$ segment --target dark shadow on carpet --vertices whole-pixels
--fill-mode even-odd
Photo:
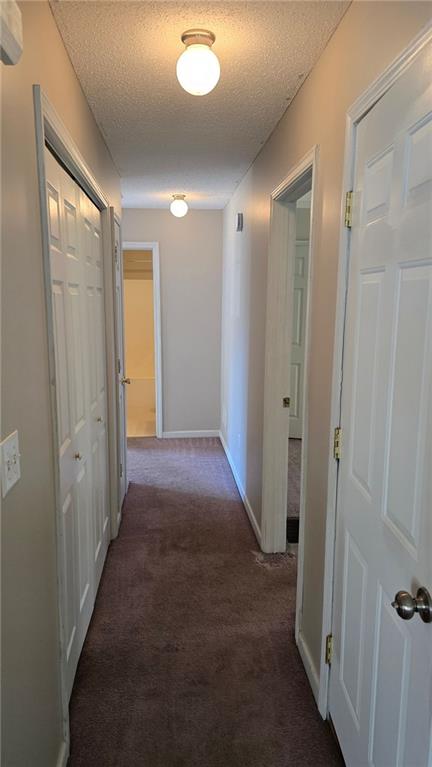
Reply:
[[[290,555],[267,557],[259,552],[219,440],[162,440],[137,438],[130,441],[129,487],[119,537],[110,547],[88,635],[81,655],[70,706],[71,728],[71,767],[324,767],[343,764],[328,727],[319,716],[294,640],[296,561]]]

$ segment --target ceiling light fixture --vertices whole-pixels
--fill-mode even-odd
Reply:
[[[191,29],[184,32],[180,38],[187,48],[180,56],[177,62],[177,77],[181,86],[190,94],[200,96],[209,94],[218,83],[220,75],[220,65],[217,57],[211,48],[216,38],[212,32],[202,29]]]
[[[170,205],[170,210],[172,214],[176,217],[180,218],[185,216],[188,211],[188,206],[185,200],[185,194],[173,194],[173,200]]]

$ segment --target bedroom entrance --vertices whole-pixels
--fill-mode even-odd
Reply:
[[[160,322],[159,259],[157,243],[125,243],[123,249],[124,332],[125,338],[125,362],[126,376],[124,380],[127,385],[126,402],[126,427],[127,437],[153,437],[162,435],[160,339]]]

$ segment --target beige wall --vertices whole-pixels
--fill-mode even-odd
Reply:
[[[223,361],[222,372],[222,427],[237,470],[257,519],[261,519],[264,345],[270,194],[294,166],[316,143],[320,146],[316,246],[312,292],[313,305],[309,402],[309,440],[303,624],[303,633],[315,666],[319,670],[324,546],[330,417],[330,404],[339,229],[346,111],[353,102],[420,30],[431,16],[431,4],[419,2],[354,2],[349,9],[319,61],[240,185],[224,213]],[[245,230],[242,234],[235,233],[235,215],[238,210],[244,213]]]
[[[126,375],[131,378],[154,378],[155,374],[154,341],[153,288],[152,273],[139,273],[130,275],[125,270],[124,289],[125,355],[126,361]]]
[[[39,83],[56,109],[111,202],[120,210],[119,179],[105,145],[89,110],[64,48],[47,2],[18,3],[23,13],[24,33],[24,53],[18,65],[10,68],[0,64],[2,80],[2,159],[1,170],[2,194],[2,438],[17,428],[20,441],[22,478],[2,504],[2,764],[6,767],[55,767],[61,741],[60,705],[59,701],[53,470],[50,432],[51,428],[40,221],[35,148],[32,84]]]
[[[122,237],[125,242],[158,242],[160,251],[163,403],[163,431],[218,430],[220,425],[220,356],[222,245],[222,211],[190,210],[184,218],[178,220],[168,210],[124,209],[123,215]]]
[[[135,278],[131,279],[125,278],[124,286],[126,375],[131,378],[154,378],[155,373],[154,366],[154,335],[153,312],[153,279]]]

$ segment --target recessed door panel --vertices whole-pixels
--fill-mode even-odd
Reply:
[[[73,386],[74,418],[74,428],[76,434],[86,424],[86,404],[84,354],[83,343],[82,317],[83,309],[79,285],[69,285],[69,289],[72,339],[72,352],[73,364],[72,368]]]
[[[370,764],[379,767],[390,765],[397,767],[405,767],[403,759],[406,724],[407,696],[409,681],[410,638],[406,628],[391,606],[391,600],[379,585],[374,665],[373,669],[370,742],[369,752]]]
[[[359,294],[358,308],[359,314],[357,322],[358,334],[356,340],[354,390],[353,396],[354,404],[354,420],[352,434],[352,474],[370,497],[371,487],[372,457],[372,443],[374,432],[375,391],[377,364],[377,357],[378,335],[380,331],[379,318],[382,273],[364,273],[359,280]]]
[[[76,553],[76,520],[72,494],[68,494],[63,505],[62,516],[63,556],[64,557],[63,566],[64,582],[63,580],[64,608],[63,615],[65,634],[65,640],[66,660],[69,664],[73,651],[77,628],[76,602],[77,590],[76,565],[75,557]]]
[[[345,542],[344,591],[343,595],[340,674],[341,683],[345,693],[347,704],[351,710],[354,721],[359,725],[360,713],[361,684],[362,670],[366,598],[367,565],[358,548],[347,532]]]
[[[55,282],[52,287],[53,307],[53,323],[55,352],[56,374],[57,417],[59,450],[61,456],[65,453],[71,441],[69,390],[66,329],[64,285]]]
[[[390,380],[391,406],[388,433],[389,438],[386,516],[391,520],[404,539],[417,549],[419,532],[419,475],[422,465],[422,457],[420,451],[425,404],[427,377],[430,367],[430,352],[427,345],[431,333],[432,265],[411,265],[402,268],[399,273],[398,298],[395,325],[395,347],[394,364]]]

